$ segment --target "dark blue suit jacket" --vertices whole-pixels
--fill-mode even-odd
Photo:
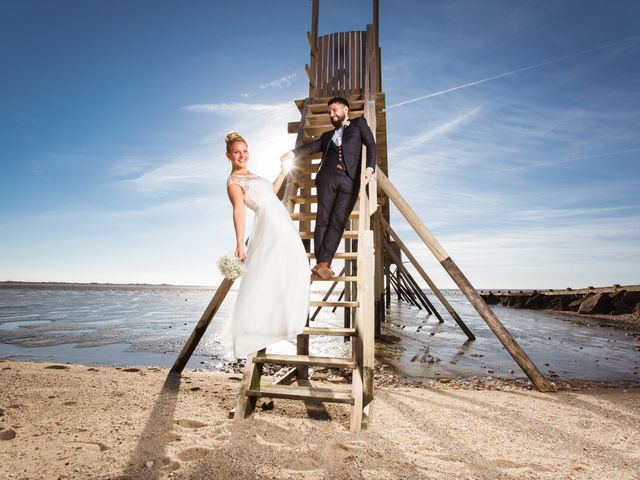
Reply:
[[[350,120],[350,125],[344,128],[342,140],[343,158],[349,176],[354,180],[359,180],[361,172],[361,166],[362,146],[365,145],[367,149],[366,167],[375,169],[376,157],[376,151],[374,137],[364,117],[358,117]],[[331,130],[322,134],[320,138],[311,143],[299,147],[293,150],[295,157],[304,157],[319,152],[323,153],[321,168],[322,167],[335,130]]]

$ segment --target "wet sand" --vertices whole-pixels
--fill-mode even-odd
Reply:
[[[377,371],[378,386],[368,428],[357,434],[348,433],[349,410],[345,405],[307,406],[303,403],[276,400],[272,411],[259,408],[253,418],[236,426],[226,416],[235,403],[240,376],[213,372],[188,371],[180,378],[167,377],[166,369],[150,368],[125,369],[26,362],[0,361],[0,478],[23,479],[167,479],[265,479],[269,478],[312,479],[521,478],[635,479],[640,466],[640,388],[607,388],[583,382],[578,390],[543,395],[515,382],[441,382],[403,384],[393,381],[394,376]]]

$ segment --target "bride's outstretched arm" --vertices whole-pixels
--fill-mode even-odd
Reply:
[[[246,256],[244,241],[245,219],[245,207],[244,205],[242,188],[236,184],[230,184],[227,188],[229,198],[233,208],[233,220],[236,237],[236,255],[239,260],[244,260]]]
[[[281,170],[277,178],[274,180],[273,185],[273,191],[277,194],[286,176],[288,171],[283,160],[281,158]]]

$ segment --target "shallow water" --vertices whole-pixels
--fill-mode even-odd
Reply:
[[[109,290],[8,288],[0,288],[0,356],[13,359],[123,366],[171,366],[211,298],[214,290],[205,288],[179,287],[156,288],[133,287]],[[504,378],[524,378],[524,374],[464,297],[457,291],[446,291],[447,298],[478,339],[471,343],[429,291],[428,296],[446,321],[440,324],[434,316],[405,303],[393,303],[383,327],[383,340],[376,343],[376,359],[400,375],[415,378],[490,376]],[[572,317],[543,312],[493,307],[497,315],[544,374],[553,378],[601,381],[630,381],[640,383],[640,354],[637,334],[606,327],[577,325]],[[236,296],[232,289],[186,368],[218,370],[228,367],[217,335],[221,320],[229,315]],[[330,356],[349,355],[349,346],[339,337],[312,337],[311,354]],[[335,314],[325,308],[318,317],[315,326],[341,326],[343,315],[339,308]],[[291,342],[282,342],[273,349],[283,353],[292,353],[296,350]]]

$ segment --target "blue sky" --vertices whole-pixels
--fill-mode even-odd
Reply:
[[[310,24],[311,1],[235,2],[89,1],[2,1],[0,23],[2,70],[0,81],[0,280],[171,283],[213,285],[219,281],[215,260],[234,247],[231,214],[224,186],[228,171],[222,138],[229,130],[239,130],[250,140],[251,170],[271,178],[277,172],[278,155],[292,146],[295,137],[286,133],[286,123],[300,117],[292,101],[308,94],[304,66],[309,54],[305,36]],[[635,1],[380,1],[383,84],[388,106],[389,176],[476,287],[535,288],[640,283],[640,61],[640,4]],[[372,19],[370,1],[320,1],[320,34],[362,28]],[[396,213],[391,222],[427,266],[437,284],[447,288],[454,285]]]

